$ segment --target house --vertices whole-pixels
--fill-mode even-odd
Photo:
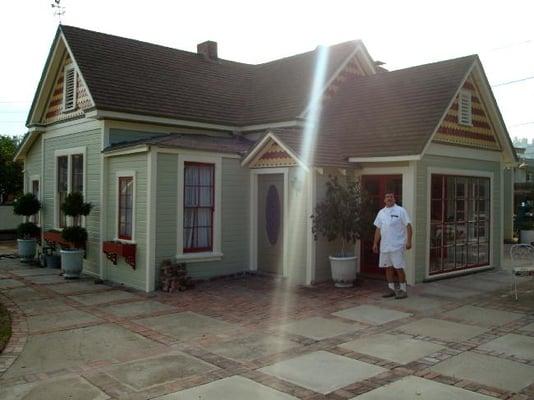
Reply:
[[[156,290],[159,264],[166,257],[185,262],[192,277],[201,278],[250,271],[278,274],[302,285],[330,279],[328,255],[333,251],[333,244],[312,238],[310,217],[316,204],[325,194],[325,183],[331,174],[360,178],[379,209],[385,191],[393,191],[412,216],[415,240],[408,257],[407,275],[409,284],[500,265],[503,239],[512,232],[512,171],[517,159],[479,58],[475,55],[389,72],[372,59],[362,41],[352,41],[253,66],[218,58],[216,42],[199,43],[197,54],[68,26],[58,27],[27,121],[28,132],[15,158],[24,160],[26,190],[33,189],[44,203],[39,219],[44,232],[65,226],[66,221],[58,205],[68,192],[79,191],[96,207],[83,222],[90,233],[84,267],[86,273],[147,291]],[[380,275],[368,242],[357,245],[360,272],[369,276]]]

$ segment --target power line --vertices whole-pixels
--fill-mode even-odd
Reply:
[[[504,86],[506,85],[513,84],[529,80],[534,79],[534,76],[530,76],[528,77],[527,77],[519,79],[506,82],[504,82],[491,86],[494,87]]]
[[[513,125],[509,126],[511,127],[515,127],[520,126],[530,125],[534,124],[534,121],[530,121],[526,122]]]

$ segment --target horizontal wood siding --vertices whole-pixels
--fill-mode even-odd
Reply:
[[[142,290],[146,290],[147,262],[147,195],[147,153],[137,153],[135,154],[111,157],[107,158],[108,169],[106,197],[107,207],[106,225],[107,233],[106,240],[114,240],[116,236],[118,222],[117,217],[117,205],[118,191],[116,173],[122,171],[135,171],[135,235],[134,240],[136,244],[136,270],[126,263],[123,258],[119,258],[116,266],[106,259],[105,264],[105,277],[109,280]]]
[[[177,248],[177,201],[178,179],[177,175],[178,171],[178,155],[159,153],[157,159],[157,167],[156,224],[156,281],[159,282],[159,267],[162,260],[167,259],[173,260],[176,254]]]
[[[25,187],[25,191],[31,191],[30,182],[30,177],[33,175],[39,175],[41,180],[41,186],[43,185],[42,170],[42,136],[39,136],[32,145],[27,154],[24,163],[24,177],[26,186]]]
[[[42,215],[45,230],[55,229],[54,212],[54,199],[56,187],[56,179],[55,175],[56,167],[55,151],[65,149],[86,146],[85,172],[86,176],[85,200],[93,204],[93,208],[90,214],[86,219],[86,227],[88,231],[87,257],[83,268],[93,273],[99,273],[100,239],[100,217],[101,207],[100,203],[101,159],[101,128],[87,131],[74,133],[69,135],[48,138],[44,138],[44,171],[42,181],[43,204]],[[31,150],[40,148],[34,144]]]
[[[502,213],[501,190],[502,187],[500,170],[501,164],[498,162],[474,160],[472,159],[427,155],[422,160],[417,163],[416,192],[416,224],[415,228],[416,252],[416,282],[424,281],[427,268],[427,254],[429,246],[429,240],[427,228],[428,221],[428,217],[427,213],[430,206],[430,202],[428,198],[428,167],[444,168],[458,170],[459,174],[463,170],[467,170],[493,173],[494,177],[493,179],[491,211],[493,215],[493,226],[491,230],[491,242],[493,261],[496,267],[499,265],[501,258],[502,236],[503,228],[501,221]]]

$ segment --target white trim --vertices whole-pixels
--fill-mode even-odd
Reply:
[[[476,148],[458,146],[436,143],[432,142],[427,149],[426,155],[432,155],[443,156],[447,157],[464,158],[475,160],[501,162],[501,154],[499,151],[495,151]]]
[[[128,148],[123,150],[119,149],[112,151],[110,151],[103,153],[103,156],[107,158],[108,157],[124,155],[128,155],[138,153],[148,152],[150,148],[146,145],[140,145],[142,146]]]
[[[61,137],[87,131],[93,130],[97,130],[102,128],[102,121],[93,120],[83,118],[85,119],[68,120],[59,124],[42,128],[43,136],[48,139],[50,138]]]
[[[485,266],[477,267],[469,269],[464,269],[435,275],[431,275],[425,278],[423,282],[428,282],[440,280],[447,277],[447,278],[450,277],[466,275],[476,272],[480,272],[485,270],[489,270],[494,268],[493,266],[489,265],[490,266]]]
[[[151,123],[169,125],[184,126],[229,131],[239,131],[240,129],[238,126],[224,125],[191,121],[164,117],[159,117],[112,111],[98,110],[94,110],[86,114],[89,117],[100,119],[114,119],[126,121],[130,121]]]
[[[217,261],[221,261],[224,255],[222,252],[200,252],[198,253],[192,253],[176,254],[175,258],[177,262],[178,261],[182,261],[190,263],[202,262]]]
[[[156,209],[157,171],[157,153],[153,150],[147,154],[147,231],[146,266],[146,292],[152,292],[155,288],[156,264],[155,266],[156,250]]]
[[[117,195],[115,205],[115,233],[114,240],[126,243],[136,243],[136,238],[135,234],[136,228],[136,203],[137,199],[136,186],[136,171],[132,170],[122,170],[115,173],[115,190]],[[131,239],[125,239],[119,238],[118,225],[119,227],[119,204],[120,206],[119,191],[120,188],[119,183],[119,179],[124,177],[131,177],[133,181],[133,195],[132,222],[132,226]]]
[[[306,248],[307,252],[306,267],[306,284],[310,285],[315,281],[316,273],[316,243],[312,229],[313,221],[309,216],[313,214],[316,206],[317,184],[317,172],[315,169],[311,169],[310,173],[307,174],[308,180],[307,191],[308,189],[307,198],[307,213],[306,217],[307,233],[307,244]]]
[[[463,87],[463,86],[469,77],[474,68],[474,62],[465,74],[458,87],[448,104],[443,113],[439,121],[435,127],[434,130],[427,141],[421,153],[421,156],[425,155],[428,148],[432,142],[437,133],[438,129],[440,128],[452,105],[458,96]]]
[[[486,171],[435,167],[429,166],[427,169],[427,202],[426,206],[427,210],[426,232],[426,240],[424,244],[425,258],[425,280],[452,275],[464,274],[468,272],[495,267],[493,253],[494,255],[494,246],[493,246],[495,222],[495,214],[494,209],[495,205],[494,184],[494,173]],[[466,269],[440,274],[434,274],[430,275],[430,248],[431,200],[431,180],[432,174],[453,175],[459,176],[489,178],[490,180],[490,239],[488,243],[489,247],[489,265],[470,269]]]
[[[99,274],[101,279],[106,279],[106,271],[104,268],[107,264],[107,259],[103,251],[103,242],[107,237],[107,220],[108,216],[107,201],[107,191],[105,191],[108,182],[107,167],[107,163],[103,153],[100,153],[100,191],[99,195],[100,201],[100,225],[99,229],[100,233],[99,248]],[[106,140],[106,135],[109,134],[109,127],[105,120],[101,125],[101,149],[105,148]]]
[[[350,162],[389,162],[408,161],[421,160],[421,155],[408,155],[404,156],[392,156],[370,157],[349,157],[348,160]]]
[[[67,177],[67,193],[71,193],[72,189],[71,175],[72,169],[72,155],[81,154],[83,155],[83,197],[86,198],[87,184],[87,161],[86,146],[80,146],[82,147],[77,147],[55,150],[54,155],[54,185],[53,189],[54,197],[54,221],[53,223],[54,229],[59,229],[59,207],[57,196],[57,159],[61,156],[68,156]],[[82,218],[82,226],[85,226],[85,218]]]
[[[286,152],[296,161],[298,165],[302,167],[308,173],[309,168],[300,160],[298,156],[281,141],[276,135],[269,131],[264,137],[253,149],[245,158],[241,163],[241,166],[245,166],[254,158],[267,142],[269,140],[273,140]]]
[[[296,120],[290,120],[286,121],[274,123],[270,123],[251,125],[243,126],[238,128],[238,130],[244,132],[261,130],[265,129],[269,129],[289,127],[301,127],[306,125],[306,121]]]
[[[223,257],[222,248],[222,157],[215,155],[199,155],[178,153],[177,170],[178,170],[177,189],[177,229],[176,258],[177,260],[186,258],[191,261],[196,258],[205,259],[212,256],[219,259]],[[212,251],[200,253],[183,253],[183,227],[184,187],[184,162],[197,162],[201,163],[214,164],[215,169],[214,174],[214,197],[213,236]]]
[[[77,77],[78,73],[73,63],[71,63],[64,66],[63,73],[63,108],[62,112],[65,113],[75,110],[77,105]],[[68,107],[66,103],[67,91],[67,84],[66,80],[67,74],[71,71],[73,71],[73,87],[72,89],[73,93],[72,102],[72,106]]]
[[[84,86],[91,101],[92,106],[96,105],[95,104],[94,100],[89,90],[89,87],[86,82],[81,72],[79,67],[67,41],[62,31],[60,35],[63,40],[64,45],[70,55],[71,61],[74,65],[77,73]]]
[[[288,277],[288,221],[289,197],[289,168],[265,168],[263,169],[250,169],[250,176],[251,190],[250,210],[251,214],[250,225],[250,254],[249,258],[250,264],[250,270],[257,271],[258,264],[257,259],[258,250],[257,245],[258,215],[258,176],[265,174],[283,174],[283,187],[284,191],[283,198],[284,205],[283,216],[283,269],[283,277]]]

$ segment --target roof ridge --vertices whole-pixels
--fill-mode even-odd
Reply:
[[[467,60],[471,58],[474,61],[479,58],[477,53],[473,54],[472,54],[464,56],[436,61],[431,62],[423,64],[419,64],[414,66],[407,67],[394,70],[390,70],[386,72],[383,72],[386,74],[400,72],[410,70],[427,67],[434,65],[448,63],[457,62],[461,60]]]

